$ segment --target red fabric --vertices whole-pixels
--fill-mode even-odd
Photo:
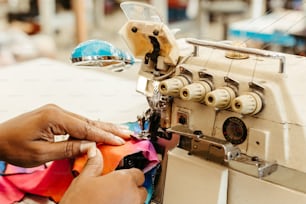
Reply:
[[[20,200],[24,196],[17,192],[18,191],[22,193],[29,193],[43,196],[50,197],[58,202],[63,195],[73,179],[73,176],[71,172],[71,165],[69,160],[60,160],[54,162],[47,168],[42,169],[40,166],[40,170],[34,171],[31,173],[8,175],[4,177],[0,177],[5,180],[0,183],[7,186],[11,183],[11,187],[8,194],[10,198],[8,198],[7,195],[0,197],[0,203],[10,203]],[[9,165],[8,166],[9,170],[15,166]],[[1,188],[1,195],[3,192]],[[15,194],[15,199],[14,197],[12,194]],[[6,200],[10,199],[10,202]],[[8,191],[7,189],[3,191]]]
[[[54,201],[58,202],[66,191],[73,179],[72,170],[79,172],[81,172],[87,161],[87,155],[76,159],[73,166],[70,160],[60,160],[52,162],[47,166],[45,165],[33,168],[22,168],[7,164],[5,174],[5,176],[0,177],[0,203],[13,203],[20,200],[27,193],[53,198]],[[148,171],[158,163],[157,155],[151,143],[145,140],[140,141],[132,140],[128,140],[125,145],[119,146],[103,145],[97,146],[103,155],[104,165],[103,174],[105,174],[115,170],[120,161],[126,156],[137,152],[142,151],[144,155],[150,162],[147,169]]]
[[[0,202],[1,204],[12,203],[15,201],[17,201],[21,200],[24,196],[24,192],[23,192],[19,190],[10,182],[5,178],[7,177],[0,177]]]

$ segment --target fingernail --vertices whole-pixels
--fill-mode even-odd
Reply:
[[[121,144],[125,144],[125,140],[120,137],[116,136],[115,135],[116,140]]]
[[[91,147],[87,153],[88,158],[92,158],[96,156],[96,152],[97,150],[96,146],[92,146],[94,147]]]
[[[82,141],[80,146],[80,150],[83,154],[84,153],[86,152],[89,159],[90,158],[95,157],[96,155],[96,144],[95,142],[83,141]]]

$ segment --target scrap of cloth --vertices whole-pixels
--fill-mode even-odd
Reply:
[[[48,197],[54,201],[59,202],[61,198],[71,183],[75,175],[80,173],[87,161],[87,157],[85,155],[75,159],[74,161],[66,159],[50,162],[41,166],[33,168],[21,168],[4,162],[0,162],[0,203],[13,203],[22,199],[27,193],[42,196]],[[142,169],[144,172],[146,177],[145,186],[149,192],[146,203],[149,203],[153,193],[153,188],[155,175],[159,166],[159,160],[156,152],[152,144],[149,140],[143,140],[131,139],[121,146],[116,146],[101,144],[97,146],[103,155],[104,161],[104,166],[102,174],[106,174],[117,169],[127,157],[135,159],[134,163],[138,163],[139,153],[142,155],[141,159],[141,163],[146,165]],[[138,157],[130,157],[134,155]]]

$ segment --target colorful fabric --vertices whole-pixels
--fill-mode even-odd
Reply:
[[[73,176],[71,172],[71,161],[67,160],[60,160],[53,162],[48,165],[44,165],[34,168],[22,168],[7,164],[6,169],[2,177],[0,177],[0,203],[13,203],[22,199],[26,193],[38,195],[52,198],[56,202],[60,200],[63,195],[73,179]]]
[[[59,201],[72,181],[75,174],[79,174],[82,170],[87,160],[86,154],[84,156],[77,158],[74,162],[68,159],[55,161],[33,168],[23,168],[0,162],[0,203],[13,203],[22,199],[26,193],[48,197],[57,202]],[[142,153],[143,157],[147,160],[145,167],[142,169],[146,174],[146,181],[144,186],[146,187],[149,193],[147,200],[147,204],[152,197],[155,174],[159,161],[154,148],[150,141],[144,140],[130,139],[132,140],[127,141],[125,145],[120,146],[102,145],[98,145],[98,149],[103,153],[104,167],[102,174],[106,174],[115,170],[121,164],[127,156]],[[129,123],[128,126],[137,133],[140,130],[137,127],[137,123]]]
[[[102,145],[98,145],[98,148],[101,152],[103,156],[104,164],[104,166],[102,174],[106,174],[116,169],[119,164],[123,159],[125,156],[133,154],[141,151],[144,156],[149,162],[148,165],[142,170],[146,173],[159,163],[157,156],[157,155],[153,146],[148,140],[137,140],[133,139],[126,142],[125,145],[120,146]],[[73,171],[80,172],[81,172],[87,160],[87,155],[82,156],[84,157],[80,157],[75,160],[74,164]]]

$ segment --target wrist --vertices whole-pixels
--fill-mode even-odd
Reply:
[[[6,161],[7,159],[7,155],[6,157],[7,153],[6,155],[8,145],[8,141],[6,137],[6,133],[7,131],[5,129],[5,123],[0,123],[0,161]]]

